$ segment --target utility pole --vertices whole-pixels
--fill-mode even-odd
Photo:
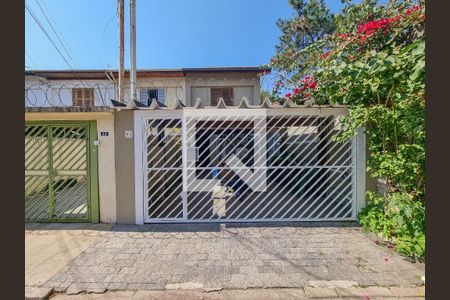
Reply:
[[[135,16],[136,0],[130,0],[130,96],[131,98],[129,104],[128,102],[128,107],[135,108],[135,100],[137,100],[136,93],[136,14]]]
[[[118,22],[119,26],[118,30],[119,40],[119,60],[118,81],[118,98],[119,102],[124,102],[123,88],[124,78],[124,0],[118,0]]]

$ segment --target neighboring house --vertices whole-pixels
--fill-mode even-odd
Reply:
[[[257,67],[216,67],[212,68],[198,68],[137,70],[137,95],[138,101],[145,105],[149,105],[150,100],[155,99],[169,107],[179,100],[187,106],[195,105],[197,98],[201,98],[204,105],[216,106],[219,98],[222,97],[227,105],[238,105],[243,97],[247,98],[250,104],[258,105],[260,100],[260,79],[258,75],[262,70]],[[117,100],[117,72],[105,70],[53,71],[25,71],[25,107],[80,107],[84,109],[96,106],[111,106],[110,99]],[[130,99],[128,74],[126,72],[124,86],[125,103]]]
[[[133,125],[123,121],[123,117],[117,115],[112,105],[112,100],[117,100],[117,72],[108,70],[51,70],[33,71],[25,71],[25,190],[25,217],[27,221],[64,221],[113,222],[127,220],[127,218],[118,219],[118,210],[124,215],[129,208],[116,201],[117,196],[126,197],[126,191],[116,188],[120,177],[116,176],[117,154],[121,163],[133,163],[132,156],[117,149],[123,146],[123,138],[127,143],[133,136]],[[137,70],[137,97],[141,106],[149,106],[154,98],[162,106],[172,107],[180,103],[186,106],[193,106],[199,97],[205,106],[216,106],[221,97],[227,106],[237,106],[245,96],[249,104],[260,105],[260,67],[218,67],[216,68],[198,68]],[[128,73],[125,73],[124,96],[125,103],[130,100]],[[123,174],[126,181],[129,174]]]

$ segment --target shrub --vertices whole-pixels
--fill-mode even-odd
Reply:
[[[360,214],[360,222],[365,229],[375,232],[396,245],[396,249],[401,253],[407,255],[420,259],[424,257],[425,251],[425,230],[423,221],[425,217],[425,208],[423,202],[412,199],[410,195],[399,193],[389,193],[384,197],[373,193],[369,193],[369,201],[367,206]]]
[[[278,85],[293,87],[285,96],[285,100],[297,103],[314,102],[318,104],[344,104],[350,107],[349,115],[344,120],[344,133],[336,138],[341,141],[347,140],[355,134],[358,127],[364,127],[367,138],[367,146],[370,152],[367,163],[368,169],[373,178],[385,178],[389,189],[385,195],[370,194],[369,203],[359,217],[364,228],[373,231],[394,242],[399,252],[417,258],[424,257],[425,229],[424,225],[425,215],[424,205],[425,187],[425,151],[424,147],[425,139],[424,113],[425,107],[425,33],[425,15],[424,2],[412,3],[414,1],[391,1],[386,5],[380,5],[377,1],[369,0],[357,4],[347,1],[344,10],[333,17],[335,32],[324,36],[298,51],[295,56],[288,56],[277,53],[277,66],[283,66],[283,59],[289,62],[291,78],[286,79],[285,73],[280,78],[286,82]],[[295,70],[295,57],[303,58]]]

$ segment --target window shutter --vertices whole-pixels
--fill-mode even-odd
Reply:
[[[94,96],[94,89],[92,88],[87,88],[83,89],[72,89],[72,104],[73,106],[82,107],[92,107],[95,105]]]

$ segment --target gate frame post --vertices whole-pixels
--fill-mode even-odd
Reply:
[[[362,127],[357,128],[357,133],[355,137],[355,147],[356,152],[355,158],[356,162],[355,166],[356,172],[356,184],[355,188],[356,200],[356,218],[358,218],[358,215],[361,211],[366,205],[366,196],[365,198],[366,190],[366,137],[364,132],[366,128]]]
[[[145,195],[144,191],[145,187],[144,180],[144,157],[145,153],[143,145],[144,137],[144,125],[145,119],[142,114],[142,113],[138,111],[133,111],[134,131],[133,137],[134,141],[134,166],[135,188],[135,225],[144,225],[144,195]]]
[[[53,157],[52,134],[52,126],[49,124],[47,124],[47,142],[48,146],[47,150],[48,152],[48,178],[49,182],[48,186],[49,194],[49,200],[48,217],[48,221],[51,221],[53,219],[54,209],[54,188],[53,184],[54,180]],[[89,210],[90,203],[88,203],[88,214],[92,213]],[[87,158],[89,163],[89,156],[89,152]],[[88,198],[89,196],[90,191],[88,189]],[[89,144],[89,140],[88,138],[88,142]]]
[[[89,151],[88,156],[90,172],[90,203],[91,223],[99,223],[100,216],[99,207],[99,191],[98,168],[98,148],[95,142],[98,139],[97,134],[97,121],[90,121],[88,126],[89,130],[89,140],[88,138],[89,146]]]
[[[188,177],[187,170],[187,123],[187,119],[183,109],[182,117],[181,115],[182,126],[181,130],[182,136],[182,143],[181,141],[182,149],[182,191],[181,195],[182,199],[182,205],[183,209],[182,218],[183,220],[187,221],[188,217],[188,213],[187,204],[188,206],[187,197],[188,194],[187,189],[188,184],[187,177]]]

